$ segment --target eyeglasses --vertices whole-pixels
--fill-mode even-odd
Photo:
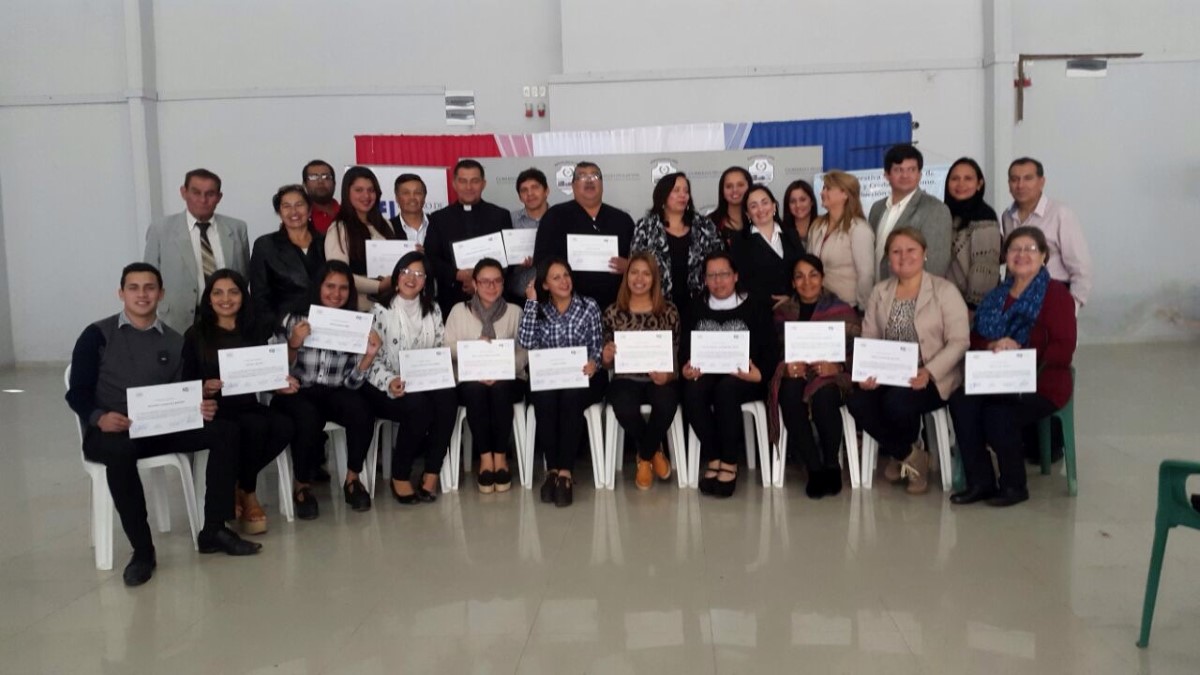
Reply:
[[[596,182],[602,180],[602,176],[598,174],[587,173],[589,174],[574,174],[573,180],[577,181],[586,182]]]
[[[728,271],[721,271],[723,272],[711,273],[707,273],[705,276],[706,280],[723,280],[728,278],[732,276],[734,272]]]
[[[503,278],[490,278],[488,279],[476,279],[475,284],[479,286],[490,287],[497,287],[503,284]]]
[[[1033,244],[1024,246],[1011,246],[1006,250],[1010,254],[1017,254],[1022,252],[1032,254],[1040,253],[1039,245]]]
[[[427,274],[423,271],[408,269],[407,268],[399,270],[399,275],[403,277],[411,277],[415,279],[420,280],[426,278]]]
[[[333,179],[333,175],[329,173],[310,173],[306,175],[306,180],[311,181],[328,181]]]

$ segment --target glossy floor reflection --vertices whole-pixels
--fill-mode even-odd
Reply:
[[[465,475],[461,492],[425,506],[403,507],[382,499],[369,514],[352,513],[322,489],[320,520],[287,524],[279,517],[270,481],[262,481],[271,519],[263,554],[250,560],[195,555],[175,487],[171,533],[156,535],[160,568],[151,584],[129,591],[120,581],[129,546],[119,533],[114,572],[96,572],[88,542],[88,487],[61,392],[61,367],[0,371],[0,389],[24,389],[24,393],[0,393],[0,608],[0,673],[748,673],[1200,673],[1200,534],[1180,529],[1170,539],[1151,648],[1134,648],[1152,532],[1157,462],[1166,457],[1200,458],[1200,416],[1194,414],[1200,379],[1200,347],[1170,346],[1083,348],[1078,358],[1079,498],[1067,498],[1065,478],[1031,475],[1031,502],[1008,510],[950,506],[938,489],[914,499],[878,480],[875,489],[812,502],[793,478],[783,490],[762,489],[752,475],[743,475],[735,498],[720,503],[663,483],[647,494],[633,490],[628,466],[615,492],[594,492],[583,466],[574,506],[564,510],[537,503],[535,491],[480,496]]]

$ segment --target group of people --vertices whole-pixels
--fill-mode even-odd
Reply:
[[[136,461],[157,454],[210,449],[201,551],[248,556],[261,548],[226,525],[236,520],[243,535],[266,532],[266,515],[255,495],[256,474],[289,445],[293,454],[296,516],[310,520],[320,513],[313,485],[326,480],[323,427],[330,420],[346,428],[347,470],[340,478],[345,502],[357,512],[373,505],[360,477],[377,418],[395,422],[390,490],[400,504],[432,503],[459,407],[464,406],[478,463],[477,488],[484,493],[510,489],[510,436],[515,404],[527,400],[538,416],[534,443],[547,462],[541,501],[569,506],[587,406],[607,400],[636,455],[635,485],[642,490],[672,475],[664,440],[679,407],[700,443],[702,493],[724,498],[734,494],[743,447],[741,403],[766,400],[772,444],[787,429],[787,453],[807,468],[806,494],[816,499],[842,490],[840,408],[845,405],[887,458],[885,476],[919,495],[928,489],[929,456],[920,439],[920,415],[949,404],[969,484],[953,501],[1010,505],[1026,499],[1022,428],[1062,407],[1071,395],[1076,310],[1087,301],[1091,270],[1080,227],[1069,210],[1043,196],[1044,172],[1037,160],[1018,158],[1008,170],[1014,204],[999,217],[986,203],[980,165],[966,157],[953,163],[942,201],[918,189],[924,158],[911,144],[888,150],[883,169],[893,192],[864,215],[857,178],[837,170],[824,174],[819,215],[814,190],[805,180],[788,185],[781,210],[771,190],[737,166],[722,174],[714,213],[697,212],[688,176],[672,172],[656,182],[649,211],[639,220],[603,201],[602,169],[590,161],[575,165],[572,200],[549,207],[547,177],[535,168],[520,173],[515,186],[523,208],[511,213],[484,200],[485,170],[476,160],[463,159],[452,170],[456,203],[425,215],[426,186],[416,174],[400,174],[393,187],[400,214],[388,221],[380,211],[380,182],[365,166],[345,171],[338,200],[333,166],[318,159],[303,167],[301,184],[285,185],[272,197],[280,228],[248,245],[245,222],[215,213],[222,194],[220,177],[202,168],[188,172],[180,192],[187,209],[149,228],[144,262],[129,264],[121,275],[122,312],[88,326],[74,348],[67,400],[84,427],[84,455],[107,466],[110,490],[134,553],[123,577],[130,586],[148,581],[156,563]],[[516,343],[514,379],[459,383],[453,388],[407,392],[400,364],[404,351],[448,346],[456,369],[459,342],[510,339]],[[186,380],[201,380],[203,429],[130,440],[126,388]],[[1036,394],[967,396],[962,391],[964,353],[969,349],[1037,349],[1038,385]],[[253,395],[223,396],[217,351],[270,343],[287,344],[289,383],[264,402]],[[916,343],[920,368],[907,388],[850,381],[853,336]],[[372,313],[373,328],[363,355],[306,346],[310,306]],[[847,339],[847,362],[786,362],[783,347],[785,324],[796,321],[842,321]],[[530,391],[525,370],[528,351],[561,347],[586,350],[587,388]],[[667,372],[615,373],[617,332],[670,331],[676,366]],[[748,331],[749,364],[733,374],[704,373],[690,359],[693,331]],[[459,268],[454,243],[512,228],[537,228],[534,254],[506,266],[491,258]],[[619,250],[605,271],[576,271],[569,265],[567,237],[574,234],[615,236]],[[366,241],[389,239],[416,241],[387,276],[367,275]]]

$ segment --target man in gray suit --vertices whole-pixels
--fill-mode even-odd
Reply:
[[[246,275],[248,266],[249,252],[247,227],[244,221],[217,214],[215,210],[222,197],[220,177],[206,169],[200,168],[187,172],[180,193],[187,207],[184,212],[172,215],[153,225],[148,229],[144,260],[160,269],[163,278],[165,298],[158,306],[158,317],[177,332],[183,333],[194,323],[205,281],[216,269],[229,268]]]
[[[892,189],[891,196],[875,202],[870,209],[869,221],[875,232],[876,242],[876,258],[879,262],[878,282],[888,278],[891,274],[886,248],[886,237],[897,227],[912,227],[920,231],[926,240],[926,255],[925,270],[936,275],[945,277],[950,267],[952,239],[952,219],[948,207],[940,200],[919,189],[923,166],[923,156],[914,146],[907,144],[891,146],[884,157],[885,177]]]

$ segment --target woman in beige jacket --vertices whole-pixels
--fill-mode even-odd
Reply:
[[[878,385],[874,377],[864,380],[847,404],[861,429],[877,441],[881,454],[889,457],[884,474],[892,483],[907,479],[909,494],[922,494],[928,490],[929,456],[919,441],[921,416],[942,407],[963,381],[962,363],[969,344],[969,324],[967,307],[956,287],[949,281],[924,271],[926,244],[921,232],[911,227],[899,227],[888,235],[886,245],[892,277],[876,285],[867,303],[861,336],[867,338],[916,343],[919,354],[918,371],[907,387]]]
[[[820,258],[825,270],[824,286],[841,300],[862,312],[875,281],[875,233],[864,216],[860,198],[860,184],[854,176],[841,171],[833,170],[824,175],[821,199],[827,213],[816,220],[808,235],[807,251]]]

